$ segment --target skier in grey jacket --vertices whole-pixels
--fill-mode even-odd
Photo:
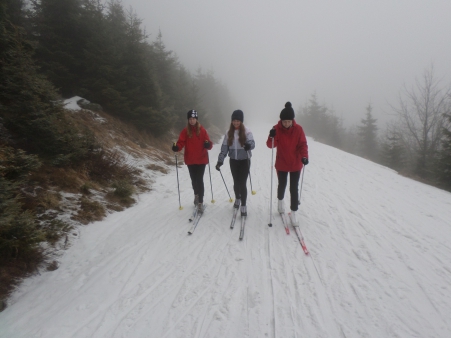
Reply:
[[[216,166],[216,169],[219,171],[227,155],[230,157],[230,167],[234,182],[235,201],[234,208],[239,208],[241,205],[241,216],[247,216],[246,199],[247,201],[247,178],[249,174],[251,153],[251,150],[255,148],[255,143],[252,132],[249,128],[245,127],[243,123],[244,115],[241,110],[236,110],[232,113],[231,120],[231,124],[229,129],[225,134]]]

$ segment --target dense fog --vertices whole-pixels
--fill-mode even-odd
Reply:
[[[396,104],[402,85],[411,86],[432,64],[438,77],[449,83],[451,76],[451,47],[447,36],[451,29],[451,2],[445,0],[431,1],[406,0],[396,1],[387,0],[375,1],[305,1],[291,0],[273,1],[241,0],[217,1],[200,0],[192,1],[122,0],[124,7],[135,11],[142,20],[150,40],[155,39],[160,30],[167,48],[175,52],[181,63],[193,71],[199,68],[214,71],[215,76],[226,83],[236,101],[236,106],[249,114],[274,120],[287,100],[291,100],[296,111],[306,104],[313,93],[317,94],[318,100],[344,119],[346,125],[359,123],[364,116],[366,106],[371,103],[374,115],[380,123],[389,120],[391,111],[390,104]]]

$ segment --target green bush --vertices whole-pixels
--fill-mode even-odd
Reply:
[[[5,261],[22,256],[26,256],[32,251],[36,249],[36,245],[44,239],[42,232],[36,227],[34,215],[28,211],[24,211],[20,200],[19,189],[23,181],[23,177],[30,171],[36,169],[41,165],[36,156],[32,155],[27,155],[21,150],[17,150],[0,144],[0,256]]]
[[[135,187],[127,181],[125,180],[119,180],[115,182],[114,182],[112,186],[115,189],[113,194],[122,199],[127,199],[131,197],[135,192]]]

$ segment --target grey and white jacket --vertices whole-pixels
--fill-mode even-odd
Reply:
[[[228,154],[231,159],[238,160],[246,160],[252,156],[251,150],[255,148],[255,143],[252,132],[249,128],[245,127],[245,131],[246,139],[245,143],[250,145],[250,150],[246,151],[239,143],[239,131],[235,130],[233,142],[231,146],[228,146],[228,132],[226,132],[223,141],[221,148],[221,151],[218,157],[218,162],[223,163]]]

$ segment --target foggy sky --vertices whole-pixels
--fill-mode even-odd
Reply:
[[[391,111],[389,104],[396,104],[399,93],[403,85],[411,86],[433,63],[436,76],[443,77],[443,85],[451,83],[451,0],[288,0],[164,0],[122,0],[125,9],[133,9],[142,20],[151,41],[155,40],[160,29],[166,47],[177,55],[181,64],[194,73],[200,66],[204,71],[213,70],[216,78],[226,84],[236,102],[237,108],[245,112],[245,121],[254,120],[250,116],[266,119],[275,123],[286,101],[292,101],[296,114],[315,92],[321,104],[325,104],[346,121],[345,125],[358,124],[364,116],[366,106],[371,103],[380,128],[392,117],[386,115]]]

